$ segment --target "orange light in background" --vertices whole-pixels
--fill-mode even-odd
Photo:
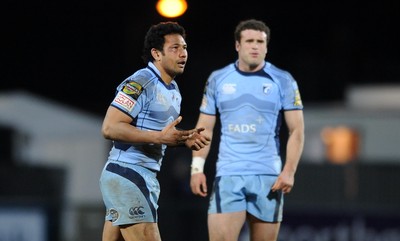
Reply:
[[[355,160],[358,156],[359,148],[359,144],[360,140],[358,132],[354,129],[346,126],[339,126],[337,127],[325,127],[321,132],[321,137],[326,147],[326,156],[329,161],[335,164],[345,164]]]
[[[178,17],[185,13],[187,9],[187,2],[184,0],[159,0],[156,5],[156,8],[160,15],[161,15],[168,18],[173,18]]]

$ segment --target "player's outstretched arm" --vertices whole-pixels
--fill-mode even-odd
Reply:
[[[131,125],[132,121],[132,118],[113,106],[110,106],[107,111],[106,115],[103,121],[102,130],[103,137],[107,139],[128,143],[144,143],[163,144],[175,146],[178,145],[183,145],[187,139],[197,131],[197,129],[187,130],[177,130],[175,127],[181,122],[182,118],[181,116],[168,125],[161,131],[151,131],[141,130]]]

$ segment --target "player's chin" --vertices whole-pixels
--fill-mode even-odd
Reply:
[[[176,75],[182,74],[184,71],[184,67],[180,67],[176,69]]]

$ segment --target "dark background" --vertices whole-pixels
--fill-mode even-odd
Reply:
[[[272,30],[267,59],[276,65],[291,72],[299,84],[305,108],[314,103],[344,102],[346,87],[355,85],[398,83],[400,79],[399,39],[400,1],[383,0],[378,2],[350,1],[244,1],[188,0],[189,8],[181,18],[167,19],[160,16],[155,9],[156,0],[105,1],[101,0],[39,1],[20,1],[4,0],[1,5],[0,12],[2,57],[0,92],[18,90],[27,91],[98,116],[102,118],[114,95],[115,89],[120,82],[138,69],[145,66],[141,59],[144,35],[152,24],[169,20],[177,21],[186,28],[189,58],[185,73],[177,78],[183,97],[182,109],[183,121],[181,125],[191,127],[195,125],[204,84],[211,71],[234,61],[237,57],[234,48],[233,31],[239,21],[250,18],[264,20]],[[332,220],[332,228],[343,224],[343,220],[352,220],[355,210],[369,214],[378,204],[382,207],[397,211],[395,217],[398,222],[399,198],[392,191],[398,181],[398,166],[392,167],[363,166],[360,171],[360,200],[352,200],[342,196],[344,175],[348,170],[348,166],[309,166],[303,163],[296,182],[297,186],[289,198],[286,207],[286,225],[309,220],[317,224]],[[207,236],[206,221],[207,200],[196,197],[190,193],[188,172],[191,153],[189,149],[170,148],[167,153],[160,176],[162,188],[160,199],[160,229],[166,241],[189,237],[193,240],[205,240]],[[317,174],[332,181],[320,186],[311,184],[322,183],[309,179]],[[213,162],[207,162],[206,166],[210,191],[213,174]],[[85,230],[84,234],[98,236],[102,233],[101,228],[91,233]],[[385,220],[373,213],[374,222]],[[303,215],[321,214],[318,218]],[[211,160],[216,154],[216,148],[210,155]],[[336,224],[336,215],[350,216],[340,217]],[[370,197],[370,193],[382,193],[375,196]],[[216,135],[213,143],[219,143]],[[377,226],[372,222],[365,226]],[[53,169],[48,174],[53,178]],[[298,209],[305,212],[297,214]],[[324,217],[326,211],[328,218]]]
[[[276,65],[291,72],[299,84],[304,103],[319,102],[334,102],[343,100],[346,87],[350,85],[396,83],[400,80],[399,37],[400,2],[387,0],[376,2],[352,1],[215,1],[208,0],[188,1],[189,8],[182,17],[174,19],[163,18],[155,10],[156,0],[114,1],[18,1],[4,0],[1,7],[2,43],[2,70],[0,90],[26,90],[65,104],[102,116],[113,97],[115,87],[125,78],[144,65],[140,57],[145,33],[152,24],[168,20],[177,21],[186,28],[189,58],[185,73],[177,78],[183,97],[182,114],[190,123],[197,116],[203,85],[210,72],[231,62],[236,59],[233,37],[234,28],[241,19],[256,18],[265,21],[273,31],[267,59]]]

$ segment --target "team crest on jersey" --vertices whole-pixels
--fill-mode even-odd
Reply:
[[[223,94],[232,94],[236,92],[236,84],[230,83],[226,83],[222,86],[222,90]]]
[[[136,103],[134,99],[133,99],[129,96],[126,94],[122,92],[118,92],[118,93],[114,99],[114,101],[113,102],[117,104],[121,107],[128,112],[130,112],[132,111],[135,104]]]
[[[161,93],[157,93],[156,98],[159,103],[163,105],[168,105],[168,102],[165,96]]]
[[[272,84],[263,84],[263,93],[268,95],[271,91],[272,87]]]
[[[132,82],[127,82],[122,89],[123,90],[121,91],[130,96],[136,100],[137,100],[140,95],[142,92],[142,86],[138,83],[134,81],[130,81]]]

